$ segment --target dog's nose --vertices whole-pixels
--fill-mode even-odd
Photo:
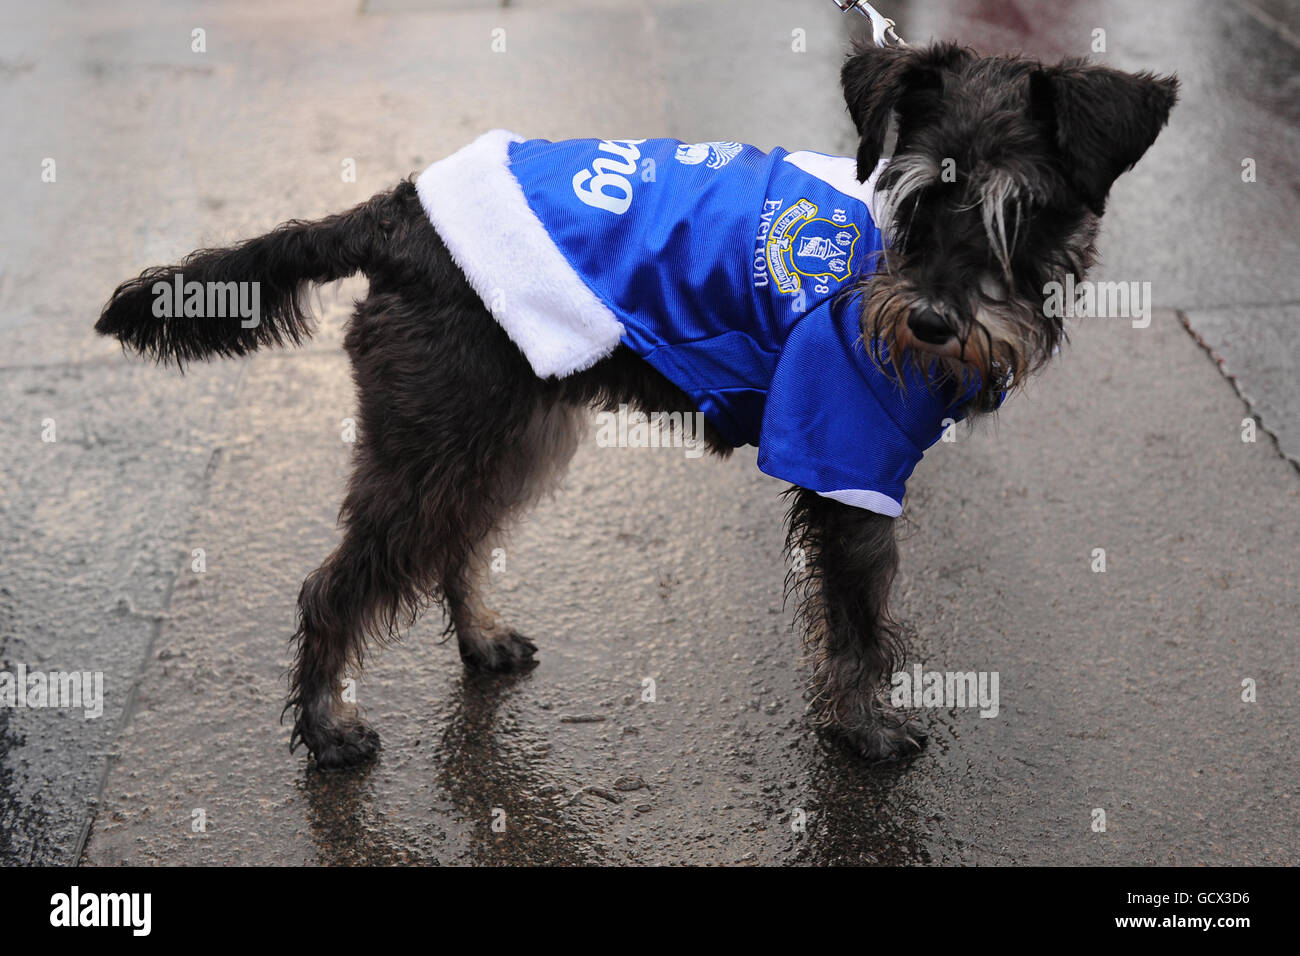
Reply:
[[[932,308],[928,307],[920,311],[912,313],[909,317],[908,324],[914,336],[922,342],[933,345],[942,345],[948,342],[953,336],[953,331],[940,314]]]

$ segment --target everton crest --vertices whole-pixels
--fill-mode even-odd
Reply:
[[[860,234],[857,225],[847,221],[842,223],[817,217],[818,207],[808,199],[801,199],[782,213],[773,224],[768,236],[767,251],[768,267],[780,292],[793,294],[801,288],[801,276],[814,280],[814,291],[820,294],[829,293],[831,281],[839,282],[851,274],[853,251]],[[841,213],[835,219],[847,219]]]

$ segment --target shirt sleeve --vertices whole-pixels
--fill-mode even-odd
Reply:
[[[922,378],[904,376],[905,387],[877,368],[860,341],[857,325],[845,308],[838,317],[828,301],[802,318],[791,331],[779,357],[765,407],[759,443],[758,467],[765,473],[836,500],[893,517],[901,514],[906,481],[924,452],[941,434],[950,398],[931,390]]]

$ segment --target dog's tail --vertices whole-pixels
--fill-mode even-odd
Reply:
[[[413,192],[408,182],[393,191],[381,194],[349,211],[315,221],[289,221],[264,235],[231,247],[198,250],[176,265],[152,268],[117,287],[94,327],[98,333],[117,337],[126,349],[183,367],[187,362],[219,356],[243,355],[267,345],[299,344],[315,331],[314,321],[303,300],[309,284],[328,282],[363,271],[382,258],[379,248],[391,232],[393,209],[404,187]]]

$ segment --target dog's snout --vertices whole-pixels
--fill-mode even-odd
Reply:
[[[932,308],[927,307],[910,314],[908,321],[909,327],[915,337],[922,342],[932,345],[942,345],[948,342],[953,336],[953,330],[940,314]]]

